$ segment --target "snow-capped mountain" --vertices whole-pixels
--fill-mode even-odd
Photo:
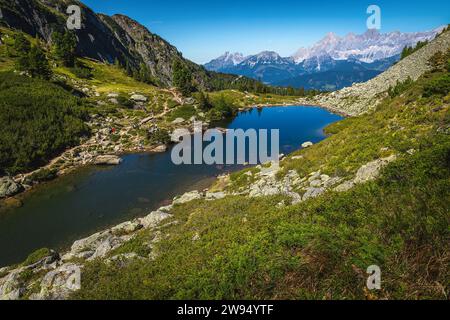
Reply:
[[[254,67],[260,65],[288,65],[292,63],[294,61],[290,58],[282,58],[278,53],[271,51],[264,51],[260,53],[259,54],[250,56],[246,58],[239,64],[244,65],[251,67]]]
[[[292,57],[282,57],[274,51],[264,51],[258,54],[245,57],[238,53],[232,54],[228,52],[204,65],[207,70],[235,74],[250,77],[272,85],[297,86],[301,84],[308,84],[309,88],[334,88],[339,89],[354,82],[366,81],[387,69],[399,60],[402,50],[408,46],[414,46],[420,41],[433,40],[445,27],[441,27],[427,32],[403,33],[399,32],[381,33],[376,30],[369,30],[363,34],[359,35],[352,33],[342,37],[332,33],[327,34],[324,38],[309,48],[301,48]],[[314,81],[307,81],[308,75],[313,75],[321,73]]]
[[[235,52],[237,53],[233,53],[227,52],[225,54],[213,60],[206,64],[205,63],[205,67],[209,70],[214,71],[220,71],[224,69],[232,67],[237,65],[244,61],[246,57],[241,53]]]
[[[292,57],[297,64],[309,59],[326,55],[336,60],[347,60],[351,58],[368,63],[387,58],[400,54],[406,46],[414,46],[420,41],[428,41],[435,38],[438,33],[442,31],[444,26],[431,31],[411,33],[392,32],[388,33],[380,33],[376,30],[369,30],[365,33],[361,35],[357,35],[350,33],[344,37],[340,37],[334,33],[330,33],[324,38],[311,47],[299,49]]]

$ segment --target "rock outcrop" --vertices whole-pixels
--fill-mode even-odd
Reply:
[[[82,272],[84,263],[100,258],[111,262],[137,258],[153,260],[156,255],[153,251],[148,257],[142,257],[133,252],[107,258],[116,249],[137,236],[140,230],[148,230],[155,234],[153,242],[158,241],[157,230],[161,223],[173,216],[169,213],[171,206],[161,208],[145,217],[123,223],[110,229],[97,233],[86,238],[74,242],[70,250],[63,255],[53,252],[32,265],[24,265],[17,267],[0,269],[0,300],[16,300],[26,298],[33,300],[61,300],[66,299],[74,292],[80,289]]]
[[[23,187],[19,184],[15,182],[12,178],[8,177],[2,177],[4,178],[0,178],[0,199],[9,197],[13,196],[17,194],[23,190]]]
[[[173,86],[173,61],[178,60],[191,71],[198,86],[202,89],[208,89],[211,77],[215,77],[216,73],[207,71],[202,67],[184,58],[177,48],[162,38],[151,32],[145,27],[127,16],[121,15],[108,16],[103,14],[97,14],[87,6],[78,1],[71,3],[64,0],[15,0],[13,1],[0,1],[0,9],[2,13],[1,25],[20,30],[33,36],[38,36],[51,44],[53,31],[64,32],[68,16],[66,12],[68,6],[76,4],[80,6],[83,15],[82,28],[74,31],[78,39],[77,50],[78,55],[109,63],[120,62],[123,67],[127,65],[133,69],[138,70],[142,64],[146,65],[153,79],[157,82],[167,86]],[[231,77],[232,81],[237,77]]]
[[[122,159],[120,157],[113,155],[103,155],[97,157],[94,162],[95,165],[118,165],[122,163]]]

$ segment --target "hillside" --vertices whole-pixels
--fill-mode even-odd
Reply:
[[[78,4],[82,9],[82,28],[74,31],[77,37],[77,55],[113,64],[116,60],[122,65],[137,71],[141,69],[143,63],[148,68],[156,84],[169,87],[173,85],[173,61],[178,60],[191,71],[195,80],[195,85],[204,90],[211,89],[211,81],[220,75],[206,71],[203,67],[183,58],[182,54],[172,45],[137,22],[128,17],[121,15],[108,16],[94,13],[91,9],[79,1],[55,0],[20,0],[14,1],[0,0],[0,9],[4,17],[0,20],[0,26],[16,29],[33,36],[37,36],[49,44],[53,42],[52,36],[55,31],[64,32],[67,18],[66,9],[69,5]]]
[[[391,82],[406,76],[393,72],[415,65],[416,69],[407,71],[414,81],[393,91],[364,114],[343,120],[325,129],[331,137],[316,145],[299,151],[281,161],[281,168],[268,164],[219,178],[207,192],[194,191],[174,199],[173,204],[159,209],[145,217],[128,222],[75,242],[69,251],[60,254],[44,249],[34,253],[21,265],[0,269],[0,298],[20,299],[322,299],[447,299],[449,292],[449,216],[450,196],[449,81],[448,32],[380,77]],[[369,292],[366,287],[367,267],[378,265],[383,272],[382,290]],[[79,267],[82,275],[81,291],[65,286],[67,278]],[[352,108],[353,112],[362,113],[360,109]],[[433,68],[429,67],[430,59],[434,61]]]
[[[377,77],[365,83],[357,84],[333,93],[321,95],[311,100],[302,101],[307,104],[317,104],[326,107],[330,107],[341,111],[350,115],[356,115],[373,110],[376,105],[388,95],[388,90],[410,79],[415,81],[425,73],[433,69],[433,63],[429,60],[439,52],[446,52],[450,47],[450,32],[446,31],[428,45],[402,60]]]

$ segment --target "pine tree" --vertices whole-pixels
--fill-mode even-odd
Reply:
[[[173,85],[180,90],[181,93],[185,96],[187,96],[191,94],[193,90],[192,83],[192,74],[188,68],[178,59],[176,59],[173,64]]]
[[[31,44],[25,36],[21,33],[20,33],[16,35],[14,44],[14,48],[16,51],[18,56],[24,56],[28,54],[31,48]]]
[[[32,77],[42,78],[47,80],[50,79],[52,72],[47,58],[45,54],[42,49],[37,46],[33,46],[30,51],[28,57],[28,71]]]
[[[199,106],[201,110],[206,111],[210,110],[212,107],[212,105],[209,99],[209,96],[203,92],[201,90],[198,95],[198,100]]]
[[[64,34],[57,32],[53,32],[52,39],[55,46],[54,52],[57,58],[61,60],[64,66],[69,67],[73,67],[75,63],[75,59],[76,55],[75,54],[77,43],[77,38],[73,32],[66,31]]]

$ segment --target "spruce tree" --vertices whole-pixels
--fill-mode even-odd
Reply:
[[[53,32],[52,39],[54,43],[55,49],[54,47],[54,52],[58,59],[60,59],[64,66],[69,67],[73,67],[75,63],[75,59],[76,55],[75,55],[77,43],[77,38],[73,32],[66,31],[64,34],[57,32]]]
[[[188,68],[178,59],[176,59],[173,64],[173,85],[180,90],[181,93],[185,96],[189,96],[192,92],[193,89],[192,84],[192,74]]]
[[[43,78],[41,79],[49,80],[52,74],[50,66],[46,56],[42,49],[37,46],[33,46],[30,51],[28,57],[28,61],[29,65],[27,70],[32,77]]]

